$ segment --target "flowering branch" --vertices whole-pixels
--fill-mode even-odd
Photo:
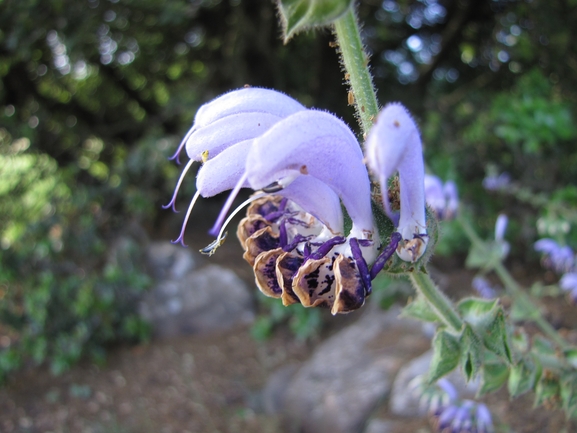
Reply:
[[[535,323],[545,335],[546,335],[562,349],[566,349],[570,346],[559,334],[552,326],[551,324],[544,319],[538,306],[534,304],[530,298],[523,290],[510,274],[501,261],[491,261],[491,267],[500,278],[514,302],[521,307],[522,311],[527,313],[527,318]],[[458,220],[462,227],[466,235],[472,243],[474,248],[483,249],[487,248],[485,243],[474,230],[465,218],[461,217]],[[490,253],[485,255],[489,257]]]

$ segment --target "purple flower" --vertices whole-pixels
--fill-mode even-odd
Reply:
[[[508,223],[508,217],[503,214],[499,214],[496,220],[495,229],[495,242],[500,248],[501,257],[504,258],[507,256],[510,250],[510,244],[504,240],[505,233]]]
[[[403,260],[416,261],[425,250],[427,241],[424,214],[422,148],[416,127],[402,106],[392,105],[383,110],[381,125],[402,123],[401,132],[392,142],[386,127],[378,129],[371,136],[385,147],[372,152],[378,158],[393,158],[392,164],[372,166],[375,173],[385,172],[381,180],[399,170],[401,182],[401,212],[398,233],[393,234],[389,245],[381,247],[371,208],[371,186],[360,145],[347,125],[330,113],[308,109],[286,95],[268,89],[246,88],[228,93],[201,107],[196,115],[194,124],[174,155],[176,159],[184,146],[190,159],[179,180],[173,197],[167,207],[174,207],[177,191],[193,162],[203,162],[197,177],[197,191],[189,206],[179,238],[175,242],[183,242],[185,227],[197,199],[232,190],[210,233],[217,239],[201,251],[211,256],[226,237],[225,229],[233,216],[248,205],[247,216],[239,224],[237,235],[245,250],[244,257],[253,268],[257,285],[265,295],[282,299],[284,305],[299,302],[307,307],[322,306],[330,308],[333,314],[349,312],[362,306],[371,291],[371,281],[395,250]],[[256,191],[255,195],[230,212],[239,190],[248,187]],[[352,222],[351,230],[345,232],[342,204]],[[400,143],[400,148],[390,147]]]
[[[575,257],[573,252],[569,246],[560,246],[555,240],[548,238],[544,238],[537,241],[534,245],[535,250],[543,254],[542,263],[545,268],[550,269],[559,274],[562,274],[574,270],[575,266]]]
[[[369,168],[378,179],[384,192],[388,190],[387,182],[389,177],[398,172],[400,189],[400,214],[397,229],[403,239],[397,250],[397,255],[405,261],[414,262],[420,258],[425,251],[428,241],[425,216],[424,169],[421,139],[417,126],[404,106],[400,104],[389,104],[380,112],[375,123],[368,136],[366,146],[366,157]],[[382,193],[383,203],[386,212],[394,220],[387,193]]]
[[[419,405],[421,412],[433,414],[445,407],[452,404],[458,400],[458,393],[456,389],[448,379],[444,378],[439,379],[435,384],[429,384],[426,375],[417,375],[409,384],[409,388],[415,396],[419,397]]]
[[[228,93],[201,107],[195,119],[195,123],[183,141],[190,159],[177,185],[177,190],[193,161],[204,162],[197,176],[197,192],[190,205],[178,241],[182,242],[187,221],[199,196],[208,197],[230,189],[231,193],[211,231],[218,238],[202,251],[211,255],[226,237],[225,228],[233,216],[249,203],[247,217],[240,223],[237,235],[246,251],[244,257],[253,267],[257,284],[264,294],[281,299],[286,306],[297,301],[306,306],[327,306],[334,314],[351,311],[363,305],[366,296],[371,293],[371,276],[369,265],[376,260],[379,238],[372,216],[370,182],[359,144],[351,130],[341,120],[326,112],[307,109],[287,96],[271,90],[247,88]],[[229,211],[239,190],[247,186],[258,192],[229,215]],[[353,222],[351,230],[345,233],[341,202]],[[176,192],[168,206],[174,206]]]
[[[577,272],[571,272],[563,275],[559,282],[561,289],[567,292],[570,299],[573,304],[577,304]]]
[[[425,174],[424,180],[425,196],[426,202],[437,217],[441,220],[449,220],[454,218],[457,213],[459,205],[458,194],[456,184],[452,181],[448,181],[444,184],[437,176]]]
[[[475,290],[482,298],[489,299],[496,298],[497,296],[496,290],[491,286],[487,279],[481,276],[475,276],[472,281],[472,286]]]
[[[442,378],[434,384],[429,384],[425,375],[418,375],[409,384],[409,390],[420,397],[420,408],[430,414],[432,424],[436,431],[443,433],[449,432],[454,433],[490,433],[494,432],[491,414],[485,404],[465,399],[460,399],[457,390],[448,379]]]
[[[469,400],[462,400],[460,402],[448,405],[437,411],[434,415],[436,430],[440,432],[463,433],[493,433],[494,429],[491,415],[486,405]]]
[[[489,175],[483,179],[482,184],[485,189],[489,191],[495,191],[506,188],[511,182],[511,178],[509,174],[505,172],[498,175]]]

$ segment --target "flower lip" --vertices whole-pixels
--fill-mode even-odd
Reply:
[[[194,123],[179,145],[176,152],[170,159],[176,159],[179,163],[179,155],[193,134],[199,130],[226,117],[241,114],[252,113],[269,114],[281,118],[285,117],[297,111],[306,109],[304,106],[294,99],[281,92],[264,88],[252,87],[245,87],[245,88],[234,90],[224,94],[206,103],[199,108],[195,116]]]

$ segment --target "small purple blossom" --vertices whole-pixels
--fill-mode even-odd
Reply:
[[[457,188],[456,184],[452,181],[448,181],[444,184],[437,176],[425,174],[424,180],[425,190],[425,196],[426,202],[437,217],[441,220],[449,220],[454,219],[458,211],[459,203]]]
[[[499,214],[496,220],[495,229],[495,241],[498,246],[499,244],[501,256],[503,259],[507,256],[510,250],[510,244],[504,240],[504,237],[508,223],[508,217],[503,214]]]
[[[418,375],[409,384],[410,391],[419,398],[419,406],[422,412],[428,412],[431,417],[431,422],[435,430],[441,433],[493,433],[494,429],[491,414],[487,407],[482,403],[459,398],[458,391],[447,378],[442,378],[432,385],[428,383],[426,376]]]
[[[561,289],[567,292],[570,299],[573,304],[577,304],[577,272],[570,272],[563,275],[559,282]]]
[[[397,255],[405,261],[414,262],[420,258],[425,251],[428,241],[425,212],[424,166],[421,139],[417,126],[405,107],[400,104],[388,104],[379,114],[373,127],[369,133],[366,143],[366,156],[367,164],[372,172],[378,179],[383,191],[387,191],[387,182],[389,177],[398,172],[400,189],[400,212],[397,230],[401,235],[403,240],[397,249]],[[385,192],[382,196],[385,210],[392,220],[395,220],[388,200],[388,196]]]
[[[462,433],[494,433],[494,428],[490,412],[485,404],[469,400],[462,400],[459,402],[443,407],[434,414],[434,422],[437,431],[441,432]]]
[[[474,290],[483,298],[488,299],[492,299],[497,297],[497,293],[495,289],[491,286],[488,280],[481,276],[475,276],[472,281],[472,286]]]
[[[542,263],[545,268],[552,270],[559,274],[574,271],[576,263],[574,254],[570,247],[566,246],[560,246],[555,240],[548,238],[543,238],[534,243],[534,247],[536,251],[543,254]]]
[[[511,182],[511,178],[509,174],[505,172],[498,175],[489,175],[483,179],[482,184],[485,189],[489,191],[495,191],[506,188]]]

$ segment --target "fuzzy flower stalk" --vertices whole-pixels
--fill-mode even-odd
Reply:
[[[211,256],[224,240],[228,223],[240,211],[248,206],[246,217],[238,225],[237,236],[245,250],[244,258],[253,268],[256,284],[264,295],[281,299],[284,305],[299,303],[306,307],[328,307],[333,314],[349,312],[361,307],[372,290],[371,281],[395,251],[405,260],[416,261],[426,246],[422,173],[414,175],[417,154],[421,160],[416,170],[422,169],[422,153],[419,142],[410,159],[402,158],[407,138],[399,135],[393,143],[385,131],[371,133],[373,146],[381,148],[373,152],[380,158],[387,158],[386,153],[391,151],[398,160],[388,165],[383,181],[398,168],[401,181],[401,213],[399,233],[393,233],[390,242],[382,246],[371,208],[371,185],[361,147],[349,127],[334,115],[320,110],[308,109],[286,95],[272,90],[248,87],[230,92],[202,106],[174,158],[184,149],[190,159],[179,180],[173,197],[166,207],[174,207],[179,187],[193,162],[203,163],[197,174],[197,191],[190,204],[177,242],[183,243],[186,225],[198,197],[209,197],[228,190],[232,190],[210,233],[217,237],[215,241],[201,251]],[[230,213],[233,202],[241,188],[252,188],[256,193]],[[345,230],[344,208],[351,222],[351,229]],[[409,117],[405,111],[404,117],[399,118],[406,130]],[[413,186],[420,190],[415,195],[408,190]],[[368,162],[375,174],[380,165],[372,165]]]

